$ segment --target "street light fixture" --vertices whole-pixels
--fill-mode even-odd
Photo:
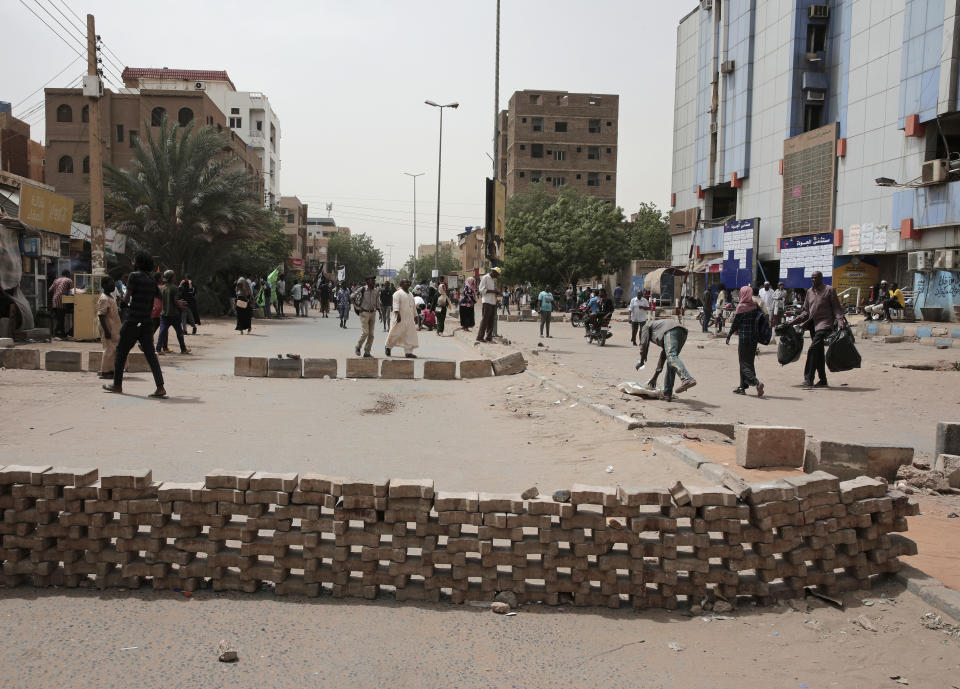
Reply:
[[[435,260],[434,275],[439,281],[439,235],[440,213],[441,174],[442,158],[442,132],[443,110],[446,108],[457,109],[460,105],[456,102],[443,105],[439,104],[430,100],[425,100],[425,104],[438,108],[440,112],[439,137],[438,154],[438,178],[437,201],[436,226],[435,247]]]
[[[412,178],[414,191],[413,196],[413,209],[414,221],[413,228],[414,235],[413,239],[412,272],[412,280],[413,284],[416,284],[416,256],[417,252],[416,233],[416,178],[426,173],[412,173],[404,172],[403,174]]]

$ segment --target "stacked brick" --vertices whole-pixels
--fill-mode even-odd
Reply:
[[[823,471],[745,487],[737,493],[723,486],[625,487],[572,486],[568,502],[501,494],[436,492],[432,481],[415,479],[363,480],[304,474],[214,470],[199,483],[158,483],[147,469],[99,473],[96,469],[41,466],[0,467],[2,585],[127,587],[251,592],[272,586],[277,594],[372,598],[391,593],[398,600],[492,601],[500,592],[512,592],[519,602],[666,609],[707,600],[749,597],[765,603],[801,595],[808,585],[833,595],[870,586],[877,577],[897,570],[900,556],[916,554],[915,544],[897,533],[907,531],[907,517],[918,513],[918,505],[880,480],[863,477],[843,482]]]

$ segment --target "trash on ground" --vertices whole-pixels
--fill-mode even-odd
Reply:
[[[679,652],[685,650],[685,646],[675,642],[668,643],[668,648],[676,652]]]
[[[630,381],[625,381],[617,385],[616,389],[626,394],[650,398],[656,398],[659,394],[659,390],[652,388],[650,388],[643,384]]]
[[[605,472],[608,473],[613,473],[614,471],[614,466],[612,465],[610,465],[606,467]]]
[[[125,651],[130,650],[134,650],[140,648],[137,646],[132,646],[128,647],[124,647],[118,650]]]
[[[854,622],[867,631],[876,632],[878,631],[877,627],[874,625],[870,619],[863,615],[859,615]]]
[[[807,594],[815,597],[829,603],[840,610],[844,610],[844,602],[840,599],[823,594],[812,587],[806,587],[805,590]]]
[[[225,663],[236,662],[238,659],[238,652],[228,644],[225,640],[221,640],[218,646],[218,660]]]
[[[890,676],[890,678],[900,684],[905,685],[909,685],[909,683],[906,679],[899,675],[892,675],[894,676]]]
[[[510,612],[510,605],[504,602],[494,601],[490,606],[491,611],[497,614],[505,615]]]

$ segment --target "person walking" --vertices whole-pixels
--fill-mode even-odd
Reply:
[[[648,387],[654,387],[660,372],[666,366],[662,396],[665,401],[672,401],[673,387],[676,375],[680,375],[680,382],[676,390],[678,394],[695,386],[697,381],[692,377],[679,357],[681,351],[687,339],[688,330],[673,319],[648,320],[642,328],[640,344],[640,358],[634,367],[638,370],[645,366],[651,341],[662,348],[656,372],[648,383]]]
[[[52,295],[52,301],[51,303],[54,314],[55,323],[54,336],[65,339],[68,336],[65,328],[65,321],[66,309],[62,302],[62,297],[69,294],[74,286],[69,270],[63,270],[60,277],[54,280],[48,290]]]
[[[321,278],[320,293],[320,309],[322,318],[329,318],[329,304],[331,293],[330,282],[324,278]]]
[[[774,292],[773,327],[777,327],[784,315],[786,302],[787,291],[784,286],[784,283],[780,282],[777,289]]]
[[[337,307],[340,319],[340,327],[346,329],[349,316],[350,304],[350,292],[345,282],[341,282],[336,295]]]
[[[702,295],[702,333],[708,333],[710,321],[713,311],[714,299],[713,294],[709,286],[706,286]]]
[[[390,281],[384,281],[379,291],[379,314],[383,332],[389,332],[390,317],[392,304],[392,291]]]
[[[192,335],[196,335],[198,326],[200,322],[196,298],[196,289],[189,274],[187,274],[181,282],[179,286],[179,299],[185,303],[187,307],[181,311],[181,327],[185,334],[188,322],[192,327]]]
[[[437,324],[436,331],[438,336],[442,336],[445,328],[445,319],[451,302],[447,287],[445,280],[441,279],[438,288],[438,292],[435,309],[435,315]]]
[[[153,261],[149,254],[142,253],[135,256],[135,271],[131,273],[128,279],[126,297],[129,307],[124,321],[120,328],[114,363],[113,383],[103,385],[104,391],[118,394],[123,392],[123,375],[128,355],[133,346],[138,343],[143,351],[153,376],[156,388],[150,397],[157,398],[166,398],[167,394],[165,390],[161,369],[155,351],[152,338],[153,332],[151,316],[157,285],[150,273],[154,267]]]
[[[847,323],[838,298],[833,288],[823,282],[822,272],[814,271],[811,275],[812,286],[806,292],[801,311],[793,323],[799,333],[806,329],[811,332],[811,342],[805,364],[803,386],[808,388],[813,387],[828,387],[825,366],[825,339],[835,325],[839,327]],[[814,384],[814,375],[818,375],[818,381]]]
[[[307,280],[302,280],[301,287],[302,293],[300,303],[300,315],[303,317],[308,317],[309,310],[311,303],[311,286]]]
[[[105,276],[101,281],[102,294],[98,297],[97,311],[100,328],[101,343],[103,348],[100,366],[99,377],[103,379],[112,379],[114,375],[114,369],[116,350],[119,339],[121,324],[118,306],[116,299],[112,294],[115,288],[114,279]]]
[[[725,325],[726,307],[731,301],[731,296],[729,291],[722,282],[719,285],[714,308],[716,315],[717,333],[722,333]]]
[[[539,293],[538,298],[540,317],[540,337],[551,338],[550,329],[554,300],[554,296],[550,289],[550,285],[546,285],[543,290]],[[543,334],[546,329],[546,335]]]
[[[568,312],[572,310],[573,305],[574,293],[574,289],[572,284],[566,288],[565,293],[565,310]]]
[[[385,353],[389,358],[393,347],[400,347],[404,349],[406,358],[417,358],[413,352],[419,345],[416,324],[416,309],[413,295],[409,293],[410,279],[402,278],[399,284],[399,289],[394,292],[392,305],[394,321],[385,344]]]
[[[758,342],[758,322],[763,312],[753,299],[753,289],[749,286],[742,286],[740,290],[740,298],[731,327],[726,337],[726,342],[728,346],[734,333],[738,334],[738,355],[740,374],[740,385],[733,390],[734,394],[744,395],[749,387],[756,386],[758,397],[764,397],[764,384],[757,378],[755,368],[755,360]]]
[[[639,289],[634,295],[629,305],[631,329],[631,343],[637,346],[637,334],[643,327],[648,317],[650,307],[648,300]]]
[[[769,281],[765,281],[758,295],[769,318],[772,318],[774,312],[775,300],[774,292]]]
[[[498,291],[496,282],[500,274],[500,268],[494,267],[482,277],[479,286],[482,308],[481,322],[478,331],[476,341],[492,342],[492,336],[494,321],[496,317],[496,304]]]
[[[459,303],[459,316],[461,327],[465,332],[469,332],[475,325],[476,283],[476,279],[472,276],[466,279]]]
[[[296,279],[291,289],[291,296],[294,305],[296,317],[300,316],[301,310],[301,304],[303,293],[302,286],[299,279]]]
[[[264,277],[261,281],[262,287],[261,293],[263,298],[263,303],[264,317],[267,319],[271,318],[271,307],[272,289],[269,281]]]
[[[286,294],[286,284],[284,275],[279,275],[275,285],[276,297],[276,318],[279,319],[284,318],[284,301]]]
[[[163,273],[164,283],[161,292],[162,309],[161,314],[161,323],[156,347],[158,355],[172,353],[168,346],[168,330],[172,326],[176,334],[181,354],[188,354],[192,351],[186,346],[183,331],[181,327],[181,308],[185,308],[186,304],[180,301],[178,287],[174,284],[175,275],[174,271],[168,270]]]
[[[617,283],[614,290],[614,305],[618,308],[622,307],[623,303],[623,295],[624,291],[620,283]]]
[[[235,330],[239,331],[242,335],[245,331],[252,332],[253,299],[249,282],[241,276],[237,281],[235,285],[235,309],[237,320]]]
[[[353,301],[355,310],[360,319],[362,332],[361,336],[355,347],[356,356],[361,356],[361,348],[364,348],[363,358],[372,358],[371,350],[373,345],[377,313],[380,297],[379,290],[375,284],[375,277],[368,276],[365,285],[357,289],[353,296]]]

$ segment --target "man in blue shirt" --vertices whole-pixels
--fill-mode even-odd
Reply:
[[[550,290],[550,286],[548,285],[539,293],[538,297],[540,316],[540,336],[544,338],[544,328],[546,328],[546,333],[545,337],[550,338],[550,325],[554,300],[554,296]]]

